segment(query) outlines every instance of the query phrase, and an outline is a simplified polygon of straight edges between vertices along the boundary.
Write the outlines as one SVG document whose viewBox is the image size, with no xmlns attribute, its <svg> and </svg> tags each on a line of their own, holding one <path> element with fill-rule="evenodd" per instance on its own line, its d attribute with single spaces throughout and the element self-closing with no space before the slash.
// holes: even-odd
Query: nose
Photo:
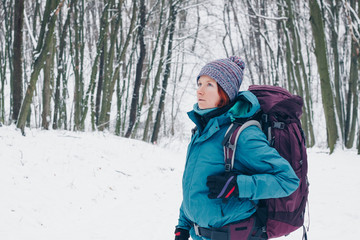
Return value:
<svg viewBox="0 0 360 240">
<path fill-rule="evenodd" d="M 197 93 L 197 94 L 202 95 L 204 94 L 203 88 L 201 85 L 199 88 L 198 86 Z"/>
</svg>

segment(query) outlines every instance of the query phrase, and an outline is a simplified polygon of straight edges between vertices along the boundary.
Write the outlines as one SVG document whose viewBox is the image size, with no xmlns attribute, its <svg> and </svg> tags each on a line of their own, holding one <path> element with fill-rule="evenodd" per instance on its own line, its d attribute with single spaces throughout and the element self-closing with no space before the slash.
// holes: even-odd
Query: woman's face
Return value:
<svg viewBox="0 0 360 240">
<path fill-rule="evenodd" d="M 218 91 L 218 85 L 216 81 L 210 77 L 206 75 L 204 75 L 199 78 L 198 83 L 197 95 L 198 105 L 200 109 L 206 109 L 213 108 L 217 107 L 219 102 L 220 102 L 220 97 Z"/>
</svg>

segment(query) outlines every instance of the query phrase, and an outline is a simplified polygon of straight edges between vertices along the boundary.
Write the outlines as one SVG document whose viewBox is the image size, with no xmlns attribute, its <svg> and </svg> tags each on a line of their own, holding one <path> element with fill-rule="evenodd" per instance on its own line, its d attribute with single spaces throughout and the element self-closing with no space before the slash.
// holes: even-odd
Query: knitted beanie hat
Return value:
<svg viewBox="0 0 360 240">
<path fill-rule="evenodd" d="M 245 68 L 245 64 L 242 59 L 236 56 L 232 56 L 229 58 L 223 59 L 219 59 L 211 62 L 205 65 L 201 70 L 197 78 L 197 81 L 201 76 L 206 75 L 214 79 L 221 87 L 226 93 L 232 102 L 236 97 L 241 85 L 243 77 L 243 72 Z"/>
</svg>

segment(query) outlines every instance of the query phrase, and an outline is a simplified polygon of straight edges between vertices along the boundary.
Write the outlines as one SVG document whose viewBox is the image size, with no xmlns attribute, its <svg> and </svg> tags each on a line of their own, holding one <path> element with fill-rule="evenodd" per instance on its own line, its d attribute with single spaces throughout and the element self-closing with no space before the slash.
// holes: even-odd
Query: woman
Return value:
<svg viewBox="0 0 360 240">
<path fill-rule="evenodd" d="M 228 229 L 233 229 L 236 224 L 247 219 L 255 219 L 256 204 L 259 199 L 276 198 L 288 196 L 298 187 L 299 180 L 288 162 L 280 156 L 276 150 L 270 147 L 263 132 L 255 126 L 250 126 L 243 131 L 238 140 L 235 156 L 234 171 L 228 173 L 224 173 L 224 153 L 222 142 L 226 131 L 234 118 L 246 118 L 251 116 L 259 110 L 260 106 L 256 97 L 249 91 L 239 92 L 245 66 L 244 62 L 239 58 L 235 56 L 229 58 L 216 60 L 205 65 L 201 70 L 197 78 L 198 87 L 197 92 L 197 102 L 192 111 L 187 114 L 196 125 L 197 129 L 193 135 L 187 151 L 187 159 L 183 176 L 183 199 L 180 211 L 179 221 L 175 233 L 175 240 L 186 240 L 190 236 L 196 240 L 210 239 L 221 240 L 235 240 L 234 235 Z M 244 233 L 241 239 L 251 239 L 248 233 Z M 267 239 L 266 235 L 262 234 L 263 239 Z M 254 221 L 254 227 L 259 225 Z"/>
</svg>

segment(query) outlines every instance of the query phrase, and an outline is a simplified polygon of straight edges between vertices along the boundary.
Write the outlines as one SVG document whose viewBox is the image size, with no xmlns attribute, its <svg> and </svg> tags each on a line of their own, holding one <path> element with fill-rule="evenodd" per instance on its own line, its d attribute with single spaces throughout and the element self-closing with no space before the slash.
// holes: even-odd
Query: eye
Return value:
<svg viewBox="0 0 360 240">
<path fill-rule="evenodd" d="M 202 84 L 199 82 L 197 84 L 198 87 L 201 87 Z"/>
<path fill-rule="evenodd" d="M 208 86 L 214 87 L 212 86 L 214 86 L 212 82 L 211 84 L 209 81 Z"/>
</svg>

